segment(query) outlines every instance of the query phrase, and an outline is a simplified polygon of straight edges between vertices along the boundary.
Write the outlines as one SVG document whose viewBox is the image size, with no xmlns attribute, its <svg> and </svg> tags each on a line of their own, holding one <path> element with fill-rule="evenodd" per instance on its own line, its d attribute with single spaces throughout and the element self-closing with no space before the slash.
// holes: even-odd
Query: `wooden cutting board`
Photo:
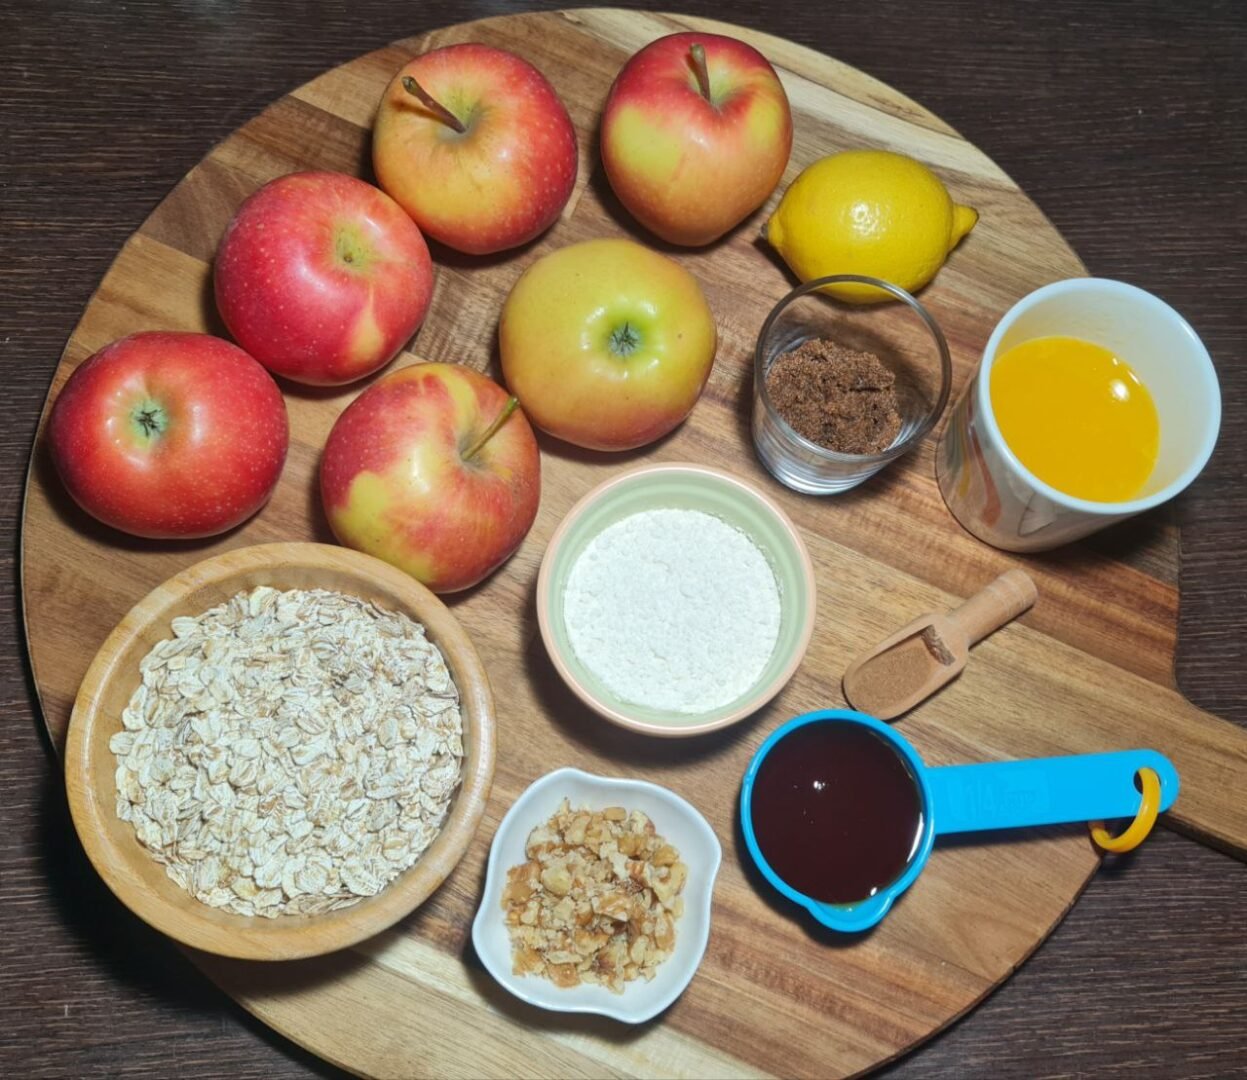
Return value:
<svg viewBox="0 0 1247 1080">
<path fill-rule="evenodd" d="M 490 581 L 450 602 L 484 657 L 499 700 L 498 774 L 484 822 L 464 861 L 436 895 L 398 928 L 358 948 L 314 961 L 266 965 L 193 957 L 227 992 L 267 1023 L 330 1061 L 367 1075 L 832 1075 L 863 1071 L 913 1047 L 978 1002 L 1024 960 L 1061 918 L 1099 863 L 1081 826 L 941 843 L 920 880 L 877 931 L 860 940 L 829 937 L 801 918 L 745 866 L 734 814 L 740 776 L 751 753 L 783 719 L 814 708 L 843 705 L 838 678 L 855 653 L 920 613 L 952 604 L 1010 566 L 1023 566 L 1037 581 L 1041 599 L 1028 615 L 979 646 L 960 680 L 899 723 L 930 764 L 1145 746 L 1169 753 L 1183 776 L 1172 823 L 1241 855 L 1247 848 L 1247 735 L 1186 703 L 1172 687 L 1177 533 L 1163 514 L 1151 514 L 1090 542 L 1043 557 L 1017 558 L 977 543 L 946 514 L 933 478 L 933 441 L 854 492 L 825 500 L 799 496 L 777 485 L 757 465 L 748 438 L 751 349 L 766 311 L 793 283 L 756 233 L 779 195 L 724 241 L 705 251 L 674 253 L 702 282 L 721 331 L 718 358 L 703 400 L 680 431 L 650 450 L 616 457 L 543 443 L 543 507 L 518 555 Z M 880 83 L 815 52 L 763 34 L 699 19 L 602 10 L 505 17 L 439 30 L 355 60 L 292 92 L 209 153 L 125 244 L 68 342 L 48 398 L 90 353 L 127 332 L 158 328 L 224 332 L 211 303 L 210 261 L 225 224 L 243 198 L 271 178 L 300 168 L 336 169 L 369 177 L 369 125 L 382 89 L 406 58 L 434 47 L 472 39 L 518 51 L 548 75 L 568 106 L 580 138 L 580 180 L 560 223 L 530 248 L 482 260 L 435 249 L 438 283 L 430 318 L 396 365 L 440 359 L 489 370 L 498 310 L 512 282 L 535 258 L 566 243 L 598 235 L 642 235 L 610 195 L 597 163 L 593 132 L 610 81 L 631 52 L 661 34 L 692 27 L 750 40 L 779 68 L 794 110 L 796 143 L 782 189 L 812 159 L 846 147 L 885 146 L 926 160 L 983 218 L 922 297 L 949 336 L 960 391 L 995 321 L 1023 293 L 1085 269 L 1044 216 L 993 163 L 934 116 Z M 750 721 L 719 735 L 686 741 L 649 740 L 603 723 L 560 684 L 539 640 L 532 596 L 542 550 L 562 515 L 589 487 L 637 460 L 693 460 L 733 470 L 772 493 L 802 530 L 819 574 L 818 628 L 803 665 L 783 694 Z M 468 935 L 490 840 L 505 809 L 536 776 L 569 763 L 606 774 L 642 776 L 675 789 L 706 813 L 725 845 L 708 954 L 687 993 L 659 1020 L 634 1030 L 598 1018 L 551 1015 L 521 1004 L 496 986 L 473 955 Z M 319 447 L 358 385 L 339 393 L 286 387 L 293 444 L 273 502 L 246 526 L 214 542 L 151 543 L 99 528 L 69 501 L 53 475 L 42 438 L 35 443 L 23 525 L 22 570 L 28 641 L 45 720 L 59 747 L 78 684 L 94 652 L 123 613 L 157 583 L 208 554 L 257 542 L 331 538 L 315 497 Z"/>
</svg>

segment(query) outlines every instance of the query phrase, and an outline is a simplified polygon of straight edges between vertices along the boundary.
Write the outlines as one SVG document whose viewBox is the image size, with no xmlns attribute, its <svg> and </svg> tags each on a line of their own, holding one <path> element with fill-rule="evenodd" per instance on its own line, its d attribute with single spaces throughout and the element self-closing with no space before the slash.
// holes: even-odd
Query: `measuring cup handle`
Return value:
<svg viewBox="0 0 1247 1080">
<path fill-rule="evenodd" d="M 944 834 L 1131 817 L 1138 811 L 1142 797 L 1134 782 L 1138 770 L 1146 766 L 1159 774 L 1161 785 L 1160 810 L 1167 810 L 1178 796 L 1179 775 L 1168 759 L 1154 750 L 1134 750 L 1108 753 L 929 768 L 924 771 L 930 794 L 930 811 L 935 834 Z"/>
</svg>

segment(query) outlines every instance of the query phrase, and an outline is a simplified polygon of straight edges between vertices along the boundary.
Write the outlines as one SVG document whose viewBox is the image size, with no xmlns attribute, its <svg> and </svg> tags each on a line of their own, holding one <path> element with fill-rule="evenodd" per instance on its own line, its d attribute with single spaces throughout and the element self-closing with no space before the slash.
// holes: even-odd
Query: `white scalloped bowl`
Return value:
<svg viewBox="0 0 1247 1080">
<path fill-rule="evenodd" d="M 573 768 L 561 768 L 542 777 L 526 788 L 504 817 L 493 839 L 481 903 L 473 924 L 472 941 L 482 964 L 501 985 L 526 1003 L 554 1011 L 598 1014 L 632 1024 L 648 1021 L 668 1007 L 687 988 L 705 952 L 709 936 L 713 890 L 722 855 L 720 843 L 708 822 L 691 804 L 667 789 L 642 780 L 604 778 Z M 562 989 L 540 976 L 518 976 L 512 973 L 512 950 L 500 900 L 508 869 L 526 861 L 525 844 L 530 831 L 554 815 L 564 797 L 575 807 L 599 809 L 614 805 L 644 812 L 653 821 L 658 832 L 676 847 L 689 870 L 684 892 L 685 912 L 677 922 L 675 952 L 659 967 L 652 981 L 638 980 L 628 983 L 621 994 L 595 984 Z"/>
</svg>

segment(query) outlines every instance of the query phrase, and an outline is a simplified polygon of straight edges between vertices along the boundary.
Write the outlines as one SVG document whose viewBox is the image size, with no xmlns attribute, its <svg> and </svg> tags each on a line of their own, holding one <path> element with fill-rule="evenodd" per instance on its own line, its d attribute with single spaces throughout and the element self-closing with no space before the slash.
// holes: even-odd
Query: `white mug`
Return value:
<svg viewBox="0 0 1247 1080">
<path fill-rule="evenodd" d="M 995 327 L 977 369 L 954 407 L 936 453 L 936 471 L 941 493 L 951 513 L 972 534 L 998 548 L 1024 553 L 1050 549 L 1157 506 L 1178 494 L 1194 480 L 1209 459 L 1219 431 L 1221 406 L 1218 382 L 1209 354 L 1189 324 L 1165 302 L 1137 287 L 1107 279 L 1085 278 L 1064 280 L 1038 289 L 1015 304 Z M 1002 437 L 991 406 L 990 376 L 996 358 L 1024 341 L 1051 336 L 1076 337 L 1105 347 L 1129 364 L 1150 392 L 1158 412 L 1160 440 L 1156 465 L 1137 498 L 1126 501 L 1097 502 L 1070 496 L 1043 482 L 1023 465 Z"/>
</svg>

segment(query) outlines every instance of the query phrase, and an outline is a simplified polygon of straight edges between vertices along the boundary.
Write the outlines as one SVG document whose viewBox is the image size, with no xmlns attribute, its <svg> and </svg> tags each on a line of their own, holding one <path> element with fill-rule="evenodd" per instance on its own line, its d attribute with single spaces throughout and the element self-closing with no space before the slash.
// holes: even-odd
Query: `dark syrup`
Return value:
<svg viewBox="0 0 1247 1080">
<path fill-rule="evenodd" d="M 753 829 L 761 852 L 775 873 L 794 889 L 815 900 L 838 905 L 863 901 L 899 877 L 916 851 L 922 827 L 922 809 L 918 785 L 905 760 L 891 744 L 862 724 L 829 721 L 808 723 L 780 739 L 767 754 L 756 775 L 750 800 Z"/>
</svg>

